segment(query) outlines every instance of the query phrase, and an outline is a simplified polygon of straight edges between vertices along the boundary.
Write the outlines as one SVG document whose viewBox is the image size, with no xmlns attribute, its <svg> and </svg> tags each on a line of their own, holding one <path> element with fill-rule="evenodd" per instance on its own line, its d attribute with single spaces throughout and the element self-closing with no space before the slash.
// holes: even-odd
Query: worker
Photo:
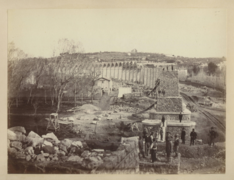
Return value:
<svg viewBox="0 0 234 180">
<path fill-rule="evenodd" d="M 160 133 L 161 141 L 163 141 L 163 130 L 164 129 L 160 128 Z"/>
<path fill-rule="evenodd" d="M 163 126 L 164 127 L 165 122 L 165 118 L 163 114 L 162 117 L 162 121 L 161 119 Z"/>
<path fill-rule="evenodd" d="M 174 146 L 173 147 L 175 154 L 176 158 L 178 155 L 179 143 L 180 143 L 178 134 L 176 134 L 175 137 Z"/>
<path fill-rule="evenodd" d="M 194 145 L 194 141 L 197 137 L 197 134 L 194 129 L 193 129 L 191 133 L 190 134 L 190 138 L 191 138 L 190 142 L 190 146 L 193 145 Z"/>
<path fill-rule="evenodd" d="M 211 127 L 210 131 L 209 132 L 210 142 L 209 143 L 211 147 L 213 143 L 213 147 L 215 144 L 215 140 L 218 136 L 218 133 L 216 132 L 214 127 Z"/>
<path fill-rule="evenodd" d="M 143 158 L 145 158 L 145 154 L 143 150 L 143 137 L 141 136 L 139 136 L 139 143 L 138 141 L 139 147 L 139 159 L 141 154 Z"/>
<path fill-rule="evenodd" d="M 152 141 L 149 133 L 148 133 L 145 139 L 145 155 L 148 156 L 149 154 L 150 147 L 152 143 Z"/>
<path fill-rule="evenodd" d="M 152 143 L 150 147 L 151 159 L 153 164 L 157 159 L 156 155 L 157 149 L 157 140 L 154 138 Z"/>
<path fill-rule="evenodd" d="M 172 140 L 171 133 L 169 132 L 167 132 L 166 141 L 166 147 L 167 161 L 170 162 L 172 149 Z"/>
<path fill-rule="evenodd" d="M 185 139 L 186 133 L 185 128 L 182 128 L 181 135 L 182 144 L 185 144 Z"/>
<path fill-rule="evenodd" d="M 181 122 L 183 117 L 182 112 L 180 112 L 179 116 L 180 124 Z"/>
</svg>

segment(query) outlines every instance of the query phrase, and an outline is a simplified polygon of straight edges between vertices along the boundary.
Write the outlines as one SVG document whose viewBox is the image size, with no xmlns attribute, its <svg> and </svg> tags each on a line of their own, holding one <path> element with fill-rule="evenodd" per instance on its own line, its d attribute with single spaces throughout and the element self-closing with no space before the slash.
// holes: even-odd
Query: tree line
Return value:
<svg viewBox="0 0 234 180">
<path fill-rule="evenodd" d="M 95 79 L 101 74 L 94 67 L 94 61 L 91 59 L 86 57 L 84 54 L 75 50 L 79 48 L 74 44 L 69 46 L 69 41 L 65 39 L 65 45 L 61 54 L 58 56 L 50 58 L 34 58 L 30 57 L 25 53 L 14 46 L 14 43 L 10 43 L 8 49 L 8 109 L 10 114 L 10 108 L 14 103 L 18 108 L 19 104 L 20 95 L 22 92 L 26 92 L 27 104 L 30 104 L 34 107 L 35 115 L 40 103 L 38 96 L 38 92 L 44 91 L 44 95 L 45 99 L 44 103 L 51 103 L 51 105 L 56 107 L 56 112 L 59 112 L 63 96 L 68 92 L 72 93 L 74 95 L 78 95 L 88 93 L 91 98 L 95 95 L 98 87 L 95 86 Z M 49 91 L 50 97 L 49 101 L 46 95 Z M 59 43 L 62 44 L 61 41 L 60 39 Z"/>
</svg>

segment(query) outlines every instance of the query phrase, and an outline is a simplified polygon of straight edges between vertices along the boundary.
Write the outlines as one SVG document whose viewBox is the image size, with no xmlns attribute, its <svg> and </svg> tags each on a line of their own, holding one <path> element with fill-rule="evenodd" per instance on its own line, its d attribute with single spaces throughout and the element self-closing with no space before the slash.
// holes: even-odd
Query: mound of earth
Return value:
<svg viewBox="0 0 234 180">
<path fill-rule="evenodd" d="M 96 106 L 91 104 L 85 104 L 83 105 L 80 107 L 79 106 L 79 110 L 89 114 L 93 114 L 95 111 L 99 111 L 101 109 Z"/>
</svg>

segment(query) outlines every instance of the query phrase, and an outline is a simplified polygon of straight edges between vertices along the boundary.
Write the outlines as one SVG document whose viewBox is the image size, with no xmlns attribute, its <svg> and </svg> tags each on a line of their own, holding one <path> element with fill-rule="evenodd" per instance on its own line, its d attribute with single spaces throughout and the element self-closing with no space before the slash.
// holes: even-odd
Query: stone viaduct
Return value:
<svg viewBox="0 0 234 180">
<path fill-rule="evenodd" d="M 116 79 L 129 82 L 139 82 L 143 84 L 148 87 L 152 88 L 155 86 L 155 82 L 159 76 L 159 75 L 161 71 L 177 71 L 177 67 L 175 63 L 157 63 L 145 61 L 140 62 L 138 61 L 116 61 L 114 62 L 98 62 L 94 64 L 93 69 L 94 71 L 98 73 L 103 77 Z"/>
</svg>

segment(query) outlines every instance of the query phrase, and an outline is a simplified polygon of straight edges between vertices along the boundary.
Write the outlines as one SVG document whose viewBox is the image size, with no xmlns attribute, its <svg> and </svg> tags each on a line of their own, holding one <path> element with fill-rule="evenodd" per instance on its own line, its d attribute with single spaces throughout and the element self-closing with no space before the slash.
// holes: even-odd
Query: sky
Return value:
<svg viewBox="0 0 234 180">
<path fill-rule="evenodd" d="M 81 42 L 85 52 L 115 51 L 124 52 L 129 52 L 133 49 L 137 49 L 138 52 L 148 52 L 161 53 L 171 55 L 189 57 L 221 57 L 226 56 L 227 50 L 227 36 L 226 11 L 219 9 L 96 9 L 78 10 L 74 9 L 64 10 L 8 10 L 8 42 L 14 42 L 16 46 L 31 56 L 36 57 L 52 57 L 54 49 L 58 43 L 58 39 L 67 38 L 76 41 Z"/>
</svg>

